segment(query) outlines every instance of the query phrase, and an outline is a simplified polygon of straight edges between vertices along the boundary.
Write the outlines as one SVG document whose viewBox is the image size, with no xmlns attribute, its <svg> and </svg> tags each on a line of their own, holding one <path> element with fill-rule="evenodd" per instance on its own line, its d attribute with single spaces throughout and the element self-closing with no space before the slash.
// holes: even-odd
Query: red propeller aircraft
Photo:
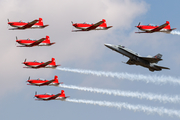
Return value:
<svg viewBox="0 0 180 120">
<path fill-rule="evenodd" d="M 161 32 L 170 33 L 171 31 L 177 29 L 175 28 L 171 29 L 169 21 L 166 21 L 166 23 L 160 26 L 150 25 L 152 24 L 146 25 L 140 25 L 140 24 L 139 22 L 138 26 L 134 26 L 141 30 L 145 32 L 134 32 L 137 33 L 146 33 Z"/>
<path fill-rule="evenodd" d="M 21 21 L 17 22 L 9 22 L 9 18 L 8 20 L 8 24 L 13 27 L 14 27 L 16 28 L 11 28 L 8 30 L 22 30 L 30 28 L 31 29 L 40 28 L 44 28 L 50 25 L 44 25 L 43 23 L 43 19 L 41 18 L 40 17 L 38 21 L 37 19 L 32 21 L 33 22 L 25 22 Z"/>
<path fill-rule="evenodd" d="M 58 76 L 55 76 L 53 80 L 43 80 L 39 79 L 35 80 L 34 79 L 30 79 L 30 76 L 29 79 L 26 81 L 28 82 L 31 83 L 26 85 L 30 85 L 41 86 L 59 86 L 59 84 L 63 84 L 63 82 L 59 83 L 58 78 Z"/>
<path fill-rule="evenodd" d="M 72 21 L 72 25 L 76 28 L 81 30 L 73 30 L 72 32 L 84 31 L 97 30 L 106 30 L 112 27 L 113 26 L 108 26 L 107 28 L 106 20 L 104 19 L 101 20 L 103 21 L 99 21 L 99 22 L 94 24 L 82 23 L 73 23 Z"/>
<path fill-rule="evenodd" d="M 23 67 L 26 68 L 32 68 L 36 69 L 41 68 L 56 68 L 56 67 L 61 65 L 56 65 L 55 58 L 51 58 L 53 59 L 51 61 L 43 62 L 39 62 L 35 61 L 31 62 L 26 62 L 26 58 L 25 61 L 22 63 L 25 64 L 27 66 L 29 67 Z"/>
<path fill-rule="evenodd" d="M 31 40 L 29 39 L 23 40 L 24 39 L 18 40 L 16 36 L 16 42 L 24 46 L 16 46 L 19 47 L 27 47 L 40 46 L 50 46 L 54 44 L 55 44 L 55 42 L 51 43 L 50 42 L 49 36 L 46 36 L 46 38 L 42 38 L 38 40 Z"/>
<path fill-rule="evenodd" d="M 46 101 L 51 100 L 58 100 L 65 101 L 66 97 L 67 98 L 71 96 L 65 96 L 65 94 L 64 90 L 61 90 L 61 93 L 55 94 L 57 95 L 45 93 L 46 94 L 37 94 L 37 92 L 35 92 L 35 96 L 34 97 L 38 98 L 35 100 L 42 100 Z"/>
</svg>

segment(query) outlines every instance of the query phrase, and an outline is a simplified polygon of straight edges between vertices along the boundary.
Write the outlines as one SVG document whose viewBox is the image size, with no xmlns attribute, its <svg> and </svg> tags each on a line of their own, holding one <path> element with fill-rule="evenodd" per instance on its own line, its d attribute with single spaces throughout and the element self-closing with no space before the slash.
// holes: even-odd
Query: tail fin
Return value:
<svg viewBox="0 0 180 120">
<path fill-rule="evenodd" d="M 156 55 L 152 58 L 161 59 L 162 55 L 163 54 L 158 54 Z M 158 63 L 158 62 L 159 61 L 155 62 Z"/>
<path fill-rule="evenodd" d="M 58 76 L 55 76 L 54 79 L 55 80 L 54 83 L 59 83 L 58 78 Z"/>
<path fill-rule="evenodd" d="M 56 65 L 55 58 L 52 58 L 51 62 L 52 61 L 51 63 L 52 65 Z"/>
<path fill-rule="evenodd" d="M 39 18 L 39 20 L 38 24 L 43 26 L 44 24 L 43 23 L 43 19 L 41 18 Z"/>
<path fill-rule="evenodd" d="M 166 24 L 169 24 L 164 28 L 168 29 L 171 29 L 169 21 L 166 21 Z"/>
<path fill-rule="evenodd" d="M 162 55 L 163 54 L 158 54 L 153 57 L 156 58 L 161 59 Z"/>
<path fill-rule="evenodd" d="M 106 20 L 104 19 L 102 19 L 103 23 L 99 26 L 103 27 L 107 27 Z"/>
<path fill-rule="evenodd" d="M 61 90 L 61 96 L 60 94 L 61 97 L 65 97 L 65 93 L 64 90 Z"/>
<path fill-rule="evenodd" d="M 49 36 L 46 36 L 46 40 L 44 40 L 48 43 L 50 43 L 50 39 Z"/>
</svg>

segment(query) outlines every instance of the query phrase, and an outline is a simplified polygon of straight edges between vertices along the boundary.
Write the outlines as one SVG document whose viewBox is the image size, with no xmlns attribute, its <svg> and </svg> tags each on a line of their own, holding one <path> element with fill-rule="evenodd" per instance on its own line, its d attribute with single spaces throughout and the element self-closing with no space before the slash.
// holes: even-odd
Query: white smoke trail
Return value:
<svg viewBox="0 0 180 120">
<path fill-rule="evenodd" d="M 85 100 L 77 99 L 79 100 L 75 99 L 66 99 L 66 101 L 70 102 L 79 103 L 92 104 L 101 106 L 114 107 L 118 108 L 119 109 L 123 108 L 125 109 L 137 111 L 141 111 L 147 113 L 147 114 L 152 113 L 156 113 L 160 115 L 165 115 L 165 114 L 169 116 L 176 116 L 180 118 L 180 111 L 178 110 L 167 109 L 162 107 L 158 108 L 156 107 L 152 107 L 140 105 L 134 105 L 126 103 L 118 103 L 114 102 L 100 101 Z"/>
<path fill-rule="evenodd" d="M 93 88 L 81 87 L 70 85 L 69 85 L 62 84 L 58 86 L 61 87 L 66 88 L 79 90 L 92 92 L 97 93 L 107 94 L 109 95 L 120 96 L 131 97 L 141 99 L 153 100 L 162 102 L 167 103 L 165 102 L 176 103 L 180 102 L 180 96 L 177 95 L 175 96 L 161 95 L 149 93 L 137 92 L 124 91 L 114 90 L 103 89 Z"/>
<path fill-rule="evenodd" d="M 86 70 L 78 69 L 62 68 L 58 67 L 57 69 L 62 71 L 66 71 L 78 73 L 85 74 L 90 74 L 98 76 L 113 77 L 113 78 L 115 77 L 119 79 L 125 79 L 133 81 L 143 81 L 147 83 L 151 83 L 158 84 L 162 83 L 165 84 L 169 83 L 173 84 L 180 85 L 180 78 L 177 78 L 169 76 L 162 76 L 150 75 L 152 76 L 148 75 L 135 74 L 125 73 L 116 73 L 110 72 L 98 71 Z"/>
<path fill-rule="evenodd" d="M 180 31 L 171 31 L 170 34 L 176 35 L 180 35 Z"/>
</svg>

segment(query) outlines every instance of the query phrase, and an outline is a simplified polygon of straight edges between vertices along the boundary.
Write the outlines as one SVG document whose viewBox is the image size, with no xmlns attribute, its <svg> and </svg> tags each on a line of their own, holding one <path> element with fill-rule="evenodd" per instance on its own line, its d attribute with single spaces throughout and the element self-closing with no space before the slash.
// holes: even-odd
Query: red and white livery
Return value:
<svg viewBox="0 0 180 120">
<path fill-rule="evenodd" d="M 35 94 L 36 99 L 37 98 L 36 100 L 42 100 L 46 101 L 51 100 L 58 100 L 65 101 L 66 97 L 67 98 L 71 96 L 65 96 L 65 94 L 64 90 L 61 90 L 61 93 L 55 94 L 57 95 L 53 94 L 47 94 L 49 93 L 41 94 L 37 94 L 37 91 Z"/>
<path fill-rule="evenodd" d="M 177 29 L 175 28 L 171 29 L 169 21 L 166 21 L 166 23 L 162 25 L 158 26 L 157 25 L 153 25 L 149 24 L 150 25 L 140 25 L 140 24 L 139 22 L 138 26 L 134 26 L 141 30 L 145 32 L 134 32 L 137 33 L 148 33 L 161 32 L 170 33 L 171 31 Z"/>
<path fill-rule="evenodd" d="M 107 26 L 105 18 L 104 20 L 103 18 L 102 21 L 97 22 L 99 23 L 92 24 L 94 23 L 90 24 L 85 22 L 86 23 L 73 23 L 72 21 L 72 25 L 76 28 L 81 30 L 73 30 L 72 32 L 84 31 L 97 30 L 106 30 L 112 27 L 113 26 Z"/>
<path fill-rule="evenodd" d="M 46 36 L 46 38 L 42 38 L 38 40 L 24 39 L 17 39 L 17 36 L 16 38 L 16 42 L 22 45 L 24 46 L 16 46 L 19 47 L 26 47 L 41 46 L 50 46 L 54 44 L 55 44 L 55 42 L 51 43 L 50 40 L 49 36 Z"/>
<path fill-rule="evenodd" d="M 39 79 L 33 80 L 35 79 L 30 79 L 30 76 L 29 79 L 26 81 L 30 83 L 26 85 L 42 86 L 59 86 L 59 84 L 63 84 L 63 82 L 59 83 L 58 78 L 58 76 L 55 76 L 53 80 L 43 80 Z"/>
<path fill-rule="evenodd" d="M 43 62 L 39 62 L 35 61 L 31 62 L 26 62 L 26 58 L 25 61 L 22 63 L 28 67 L 23 67 L 26 68 L 32 68 L 36 69 L 41 68 L 56 68 L 56 67 L 61 65 L 56 65 L 55 58 L 51 58 L 53 59 L 51 61 Z"/>
<path fill-rule="evenodd" d="M 33 22 L 25 22 L 21 21 L 17 22 L 9 22 L 9 21 L 8 19 L 8 24 L 13 27 L 14 27 L 16 28 L 11 28 L 8 30 L 20 30 L 29 29 L 44 28 L 50 25 L 44 25 L 43 23 L 43 19 L 41 18 L 40 17 L 38 21 L 37 19 L 32 21 Z"/>
</svg>

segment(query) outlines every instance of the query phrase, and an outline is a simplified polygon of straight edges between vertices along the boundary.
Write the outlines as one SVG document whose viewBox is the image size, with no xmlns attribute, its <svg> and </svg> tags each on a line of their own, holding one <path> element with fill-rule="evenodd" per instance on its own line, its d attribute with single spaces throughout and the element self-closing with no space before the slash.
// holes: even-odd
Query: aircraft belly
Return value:
<svg viewBox="0 0 180 120">
<path fill-rule="evenodd" d="M 56 100 L 59 100 L 64 101 L 66 99 L 63 97 L 57 97 Z"/>
<path fill-rule="evenodd" d="M 20 43 L 18 44 L 25 45 L 30 45 L 32 43 Z"/>
<path fill-rule="evenodd" d="M 47 43 L 40 43 L 39 46 L 47 46 Z"/>
<path fill-rule="evenodd" d="M 56 66 L 52 65 L 48 65 L 44 68 L 56 68 Z"/>
</svg>

